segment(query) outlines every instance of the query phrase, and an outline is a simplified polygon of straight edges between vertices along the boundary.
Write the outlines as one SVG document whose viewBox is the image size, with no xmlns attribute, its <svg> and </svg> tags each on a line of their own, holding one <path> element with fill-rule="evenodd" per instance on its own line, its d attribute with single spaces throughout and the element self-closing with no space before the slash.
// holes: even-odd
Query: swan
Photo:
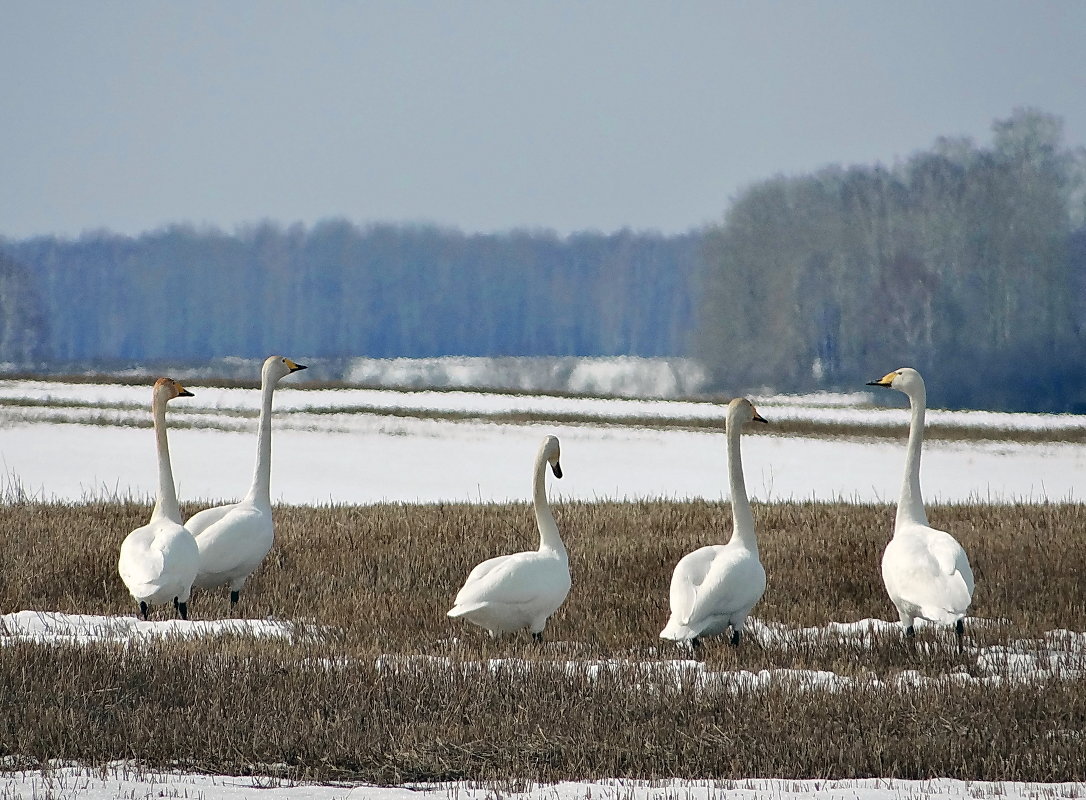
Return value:
<svg viewBox="0 0 1086 800">
<path fill-rule="evenodd" d="M 913 368 L 902 368 L 866 385 L 892 388 L 906 394 L 910 402 L 911 418 L 903 482 L 897 508 L 893 535 L 884 552 L 881 565 L 885 587 L 899 614 L 901 624 L 908 638 L 914 637 L 914 620 L 918 617 L 934 622 L 954 626 L 960 651 L 964 632 L 963 618 L 971 602 L 974 586 L 974 578 L 966 552 L 952 535 L 929 526 L 921 494 L 920 479 L 920 464 L 926 405 L 926 389 L 922 376 Z"/>
<path fill-rule="evenodd" d="M 766 575 L 760 560 L 753 518 L 745 487 L 740 450 L 740 438 L 743 426 L 752 421 L 766 423 L 748 399 L 736 397 L 728 405 L 726 419 L 727 450 L 734 532 L 726 545 L 707 545 L 686 555 L 676 564 L 670 587 L 670 618 L 660 634 L 661 638 L 689 643 L 695 648 L 700 646 L 700 637 L 722 633 L 731 627 L 731 644 L 738 645 L 747 616 L 761 598 L 766 588 Z"/>
<path fill-rule="evenodd" d="M 173 601 L 182 619 L 188 619 L 187 607 L 192 585 L 199 567 L 199 553 L 193 536 L 182 524 L 173 476 L 167 439 L 166 420 L 166 403 L 173 398 L 194 396 L 176 381 L 165 377 L 157 379 L 153 387 L 152 411 L 158 459 L 158 487 L 155 504 L 149 523 L 132 531 L 121 544 L 118 565 L 118 572 L 133 598 L 139 603 L 141 615 L 146 621 L 149 605 Z"/>
<path fill-rule="evenodd" d="M 261 371 L 261 408 L 259 417 L 257 455 L 252 484 L 246 496 L 238 503 L 214 507 L 196 513 L 185 523 L 196 539 L 200 557 L 200 568 L 194 584 L 202 589 L 211 589 L 226 584 L 230 585 L 230 605 L 232 610 L 237 603 L 246 580 L 259 565 L 272 547 L 274 535 L 270 489 L 271 460 L 272 410 L 273 392 L 278 381 L 284 376 L 306 368 L 288 358 L 276 355 L 266 358 Z"/>
<path fill-rule="evenodd" d="M 493 637 L 528 627 L 535 641 L 540 642 L 548 618 L 563 604 L 571 585 L 568 556 L 546 496 L 545 469 L 549 463 L 556 478 L 562 478 L 559 440 L 553 436 L 546 436 L 539 449 L 534 464 L 534 510 L 541 541 L 538 550 L 494 557 L 479 564 L 471 571 L 447 615 L 452 618 L 463 617 L 472 623 L 488 630 Z"/>
</svg>

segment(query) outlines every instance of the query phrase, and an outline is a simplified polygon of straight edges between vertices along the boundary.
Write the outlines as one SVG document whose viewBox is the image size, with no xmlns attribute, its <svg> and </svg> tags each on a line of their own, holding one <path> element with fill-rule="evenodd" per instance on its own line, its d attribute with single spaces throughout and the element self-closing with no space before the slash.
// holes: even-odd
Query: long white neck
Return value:
<svg viewBox="0 0 1086 800">
<path fill-rule="evenodd" d="M 728 418 L 726 431 L 730 489 L 733 518 L 733 528 L 732 541 L 738 540 L 744 547 L 757 554 L 758 549 L 753 517 L 745 486 L 740 447 L 741 427 L 737 420 Z"/>
<path fill-rule="evenodd" d="M 533 492 L 535 516 L 540 535 L 540 551 L 549 550 L 558 553 L 561 557 L 566 558 L 567 554 L 546 495 L 545 474 L 548 461 L 541 450 L 537 457 L 535 467 Z"/>
<path fill-rule="evenodd" d="M 167 437 L 166 418 L 166 401 L 155 396 L 152 407 L 158 462 L 159 479 L 155 505 L 150 520 L 167 519 L 181 525 L 181 519 L 173 475 Z"/>
<path fill-rule="evenodd" d="M 911 415 L 909 435 L 903 480 L 896 514 L 895 531 L 907 522 L 928 525 L 921 492 L 920 479 L 920 468 L 921 454 L 924 432 L 926 404 L 926 389 L 921 386 L 912 388 L 908 395 L 910 402 Z"/>
<path fill-rule="evenodd" d="M 272 406 L 275 381 L 265 377 L 262 381 L 261 411 L 259 416 L 257 453 L 252 484 L 245 500 L 270 508 L 271 504 L 270 495 L 272 433 Z"/>
</svg>

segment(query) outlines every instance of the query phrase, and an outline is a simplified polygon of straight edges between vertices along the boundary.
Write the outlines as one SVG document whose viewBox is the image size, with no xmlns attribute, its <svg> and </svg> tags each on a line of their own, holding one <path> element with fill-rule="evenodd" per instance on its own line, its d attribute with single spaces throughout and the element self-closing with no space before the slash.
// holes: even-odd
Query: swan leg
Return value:
<svg viewBox="0 0 1086 800">
<path fill-rule="evenodd" d="M 142 601 L 140 603 L 140 611 L 142 616 L 144 620 L 148 620 L 148 607 L 146 602 Z"/>
<path fill-rule="evenodd" d="M 532 635 L 533 641 L 536 643 L 543 643 L 543 635 L 542 631 L 539 632 L 533 632 Z"/>
<path fill-rule="evenodd" d="M 957 647 L 959 655 L 962 651 L 963 647 L 964 627 L 964 623 L 962 619 L 958 619 L 955 624 L 955 630 L 957 641 Z"/>
<path fill-rule="evenodd" d="M 915 633 L 914 626 L 911 624 L 906 627 L 905 631 L 905 635 L 907 639 L 912 639 L 915 637 Z"/>
<path fill-rule="evenodd" d="M 731 644 L 736 647 L 740 644 L 741 636 L 741 630 L 737 629 L 733 629 L 731 639 Z"/>
<path fill-rule="evenodd" d="M 694 636 L 689 641 L 691 646 L 694 651 L 698 651 L 702 648 L 703 644 L 698 636 Z"/>
<path fill-rule="evenodd" d="M 230 606 L 232 610 L 235 607 L 239 600 L 240 596 L 240 591 L 232 590 L 230 594 Z"/>
</svg>

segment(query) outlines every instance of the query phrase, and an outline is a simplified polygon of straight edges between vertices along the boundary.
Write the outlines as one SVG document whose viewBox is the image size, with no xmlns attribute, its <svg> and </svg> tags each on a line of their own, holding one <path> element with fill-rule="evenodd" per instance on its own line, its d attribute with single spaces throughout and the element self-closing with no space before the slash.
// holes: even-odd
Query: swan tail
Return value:
<svg viewBox="0 0 1086 800">
<path fill-rule="evenodd" d="M 489 603 L 481 602 L 458 604 L 447 612 L 447 616 L 453 618 L 461 617 L 486 607 Z"/>
<path fill-rule="evenodd" d="M 696 638 L 699 632 L 678 621 L 673 616 L 659 635 L 660 638 L 675 641 L 684 641 Z"/>
</svg>

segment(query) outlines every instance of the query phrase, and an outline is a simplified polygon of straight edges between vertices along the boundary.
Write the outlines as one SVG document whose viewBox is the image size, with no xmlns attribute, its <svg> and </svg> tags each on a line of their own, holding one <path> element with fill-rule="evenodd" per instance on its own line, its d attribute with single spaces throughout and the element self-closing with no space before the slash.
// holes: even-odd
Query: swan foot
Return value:
<svg viewBox="0 0 1086 800">
<path fill-rule="evenodd" d="M 145 621 L 148 620 L 148 607 L 146 602 L 142 601 L 141 600 L 140 604 L 140 609 L 141 615 Z"/>
<path fill-rule="evenodd" d="M 240 592 L 232 590 L 230 594 L 230 606 L 232 610 L 235 607 L 239 600 L 240 596 Z"/>
<path fill-rule="evenodd" d="M 733 646 L 738 647 L 740 643 L 741 639 L 741 631 L 733 629 L 731 639 L 731 643 Z"/>
</svg>

